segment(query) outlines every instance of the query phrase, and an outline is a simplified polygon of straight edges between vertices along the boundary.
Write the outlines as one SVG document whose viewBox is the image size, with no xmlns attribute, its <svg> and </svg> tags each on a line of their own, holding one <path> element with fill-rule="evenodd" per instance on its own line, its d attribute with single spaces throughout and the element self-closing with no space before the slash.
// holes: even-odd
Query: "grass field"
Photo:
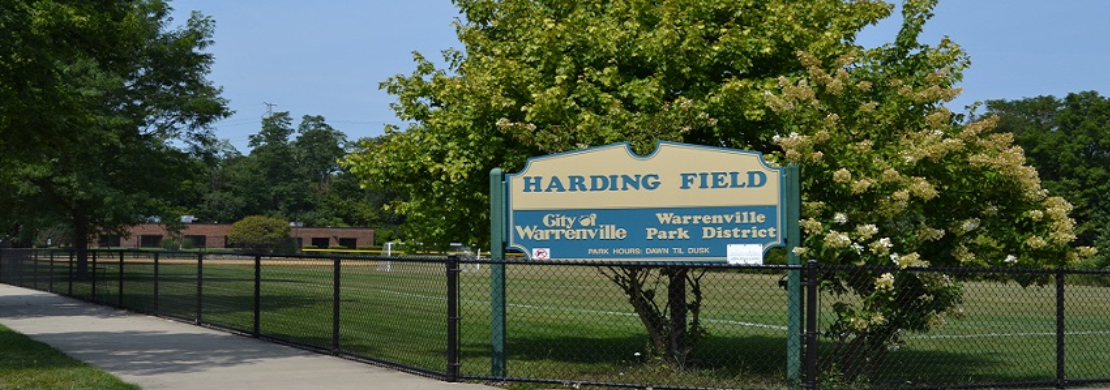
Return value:
<svg viewBox="0 0 1110 390">
<path fill-rule="evenodd" d="M 708 334 L 682 371 L 644 359 L 648 339 L 622 292 L 593 267 L 513 264 L 507 266 L 507 375 L 517 378 L 636 383 L 735 388 L 783 388 L 786 375 L 786 292 L 778 285 L 785 272 L 713 271 L 704 276 L 702 320 Z M 907 342 L 886 360 L 881 374 L 860 385 L 879 387 L 1040 381 L 1056 379 L 1056 295 L 1053 286 L 1024 288 L 1013 283 L 966 282 L 964 317 L 928 334 L 907 334 Z M 446 281 L 444 264 L 400 261 L 344 260 L 340 269 L 339 348 L 348 352 L 434 371 L 446 370 Z M 267 260 L 262 267 L 260 331 L 264 336 L 326 348 L 332 348 L 334 271 L 330 260 Z M 159 264 L 158 300 L 154 300 L 154 264 L 149 259 L 125 258 L 123 269 L 123 297 L 119 296 L 119 259 L 98 260 L 97 273 L 96 296 L 97 301 L 148 311 L 192 319 L 197 315 L 197 267 L 194 259 L 166 260 Z M 1110 379 L 1110 370 L 1103 362 L 1110 360 L 1110 288 L 1069 284 L 1066 295 L 1067 373 L 1069 379 Z M 206 260 L 203 265 L 201 317 L 204 322 L 250 332 L 253 327 L 253 260 Z M 460 278 L 462 374 L 472 376 L 490 376 L 490 287 L 488 265 L 466 264 Z M 68 292 L 65 263 L 55 263 L 55 291 Z M 827 325 L 832 318 L 833 296 L 822 296 L 820 322 Z M 36 281 L 40 289 L 48 288 L 49 266 L 39 261 Z M 92 297 L 92 282 L 73 283 L 73 295 Z"/>
<path fill-rule="evenodd" d="M 125 383 L 103 371 L 71 358 L 45 344 L 33 340 L 0 325 L 0 389 L 5 390 L 25 389 L 48 390 L 139 390 L 138 386 Z"/>
</svg>

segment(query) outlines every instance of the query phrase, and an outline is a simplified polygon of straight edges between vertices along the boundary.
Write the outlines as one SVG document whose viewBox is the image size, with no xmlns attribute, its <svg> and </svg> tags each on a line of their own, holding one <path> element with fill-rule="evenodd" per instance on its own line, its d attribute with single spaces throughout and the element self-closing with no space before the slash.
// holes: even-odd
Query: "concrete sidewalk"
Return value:
<svg viewBox="0 0 1110 390">
<path fill-rule="evenodd" d="M 91 304 L 47 293 L 0 284 L 0 324 L 54 347 L 75 358 L 105 370 L 146 390 L 264 389 L 269 390 L 315 389 L 464 390 L 497 389 L 483 385 L 449 383 L 369 365 L 191 325 Z"/>
</svg>

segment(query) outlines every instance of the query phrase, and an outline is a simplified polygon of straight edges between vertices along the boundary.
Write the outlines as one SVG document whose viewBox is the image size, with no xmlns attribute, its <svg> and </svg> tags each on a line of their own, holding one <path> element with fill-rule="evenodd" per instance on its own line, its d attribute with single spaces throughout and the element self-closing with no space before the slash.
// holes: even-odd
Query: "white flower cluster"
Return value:
<svg viewBox="0 0 1110 390">
<path fill-rule="evenodd" d="M 865 241 L 868 240 L 879 232 L 878 228 L 873 224 L 865 224 L 857 226 L 855 233 L 859 240 Z"/>
<path fill-rule="evenodd" d="M 970 218 L 959 222 L 951 229 L 958 235 L 963 235 L 975 230 L 980 227 L 981 221 L 977 218 Z"/>
<path fill-rule="evenodd" d="M 800 221 L 800 227 L 808 234 L 814 235 L 822 233 L 824 229 L 824 225 L 819 221 L 813 218 L 810 218 Z"/>
<path fill-rule="evenodd" d="M 852 249 L 856 252 L 857 255 L 862 255 L 863 252 L 865 248 L 861 245 L 858 243 L 853 242 L 850 247 Z"/>
<path fill-rule="evenodd" d="M 1051 221 L 1051 226 L 1052 232 L 1049 233 L 1049 238 L 1053 243 L 1065 245 L 1076 239 L 1074 231 L 1075 225 L 1074 221 L 1068 216 L 1073 206 L 1063 198 L 1059 197 L 1049 197 L 1043 202 L 1046 207 L 1045 212 Z"/>
<path fill-rule="evenodd" d="M 787 138 L 782 137 L 776 134 L 772 138 L 773 143 L 785 146 L 791 145 L 796 142 L 802 140 L 802 137 L 796 132 L 791 132 Z"/>
<path fill-rule="evenodd" d="M 824 241 L 825 246 L 831 248 L 842 248 L 849 247 L 852 242 L 849 236 L 845 233 L 841 233 L 834 230 L 830 230 L 828 234 L 825 236 Z"/>
<path fill-rule="evenodd" d="M 864 332 L 869 328 L 873 326 L 880 326 L 886 324 L 887 320 L 883 314 L 879 312 L 874 312 L 869 316 L 865 313 L 861 313 L 848 321 L 850 326 L 856 333 L 860 333 Z"/>
<path fill-rule="evenodd" d="M 934 186 L 924 178 L 915 176 L 909 190 L 913 194 L 918 197 L 925 200 L 930 200 L 938 196 L 938 193 Z"/>
<path fill-rule="evenodd" d="M 875 184 L 874 180 L 867 178 L 862 178 L 852 183 L 852 192 L 855 196 L 861 194 L 865 192 Z"/>
<path fill-rule="evenodd" d="M 958 244 L 953 253 L 954 257 L 961 263 L 966 263 L 973 262 L 976 258 L 975 254 L 970 251 L 964 244 Z"/>
<path fill-rule="evenodd" d="M 499 129 L 499 130 L 507 132 L 516 130 L 517 131 L 523 131 L 534 132 L 537 128 L 535 124 L 531 123 L 513 122 L 506 118 L 500 118 L 495 124 Z"/>
<path fill-rule="evenodd" d="M 1044 247 L 1049 244 L 1045 239 L 1039 236 L 1032 236 L 1025 241 L 1025 245 L 1026 245 L 1033 249 L 1039 249 Z"/>
<path fill-rule="evenodd" d="M 946 232 L 944 229 L 938 229 L 930 227 L 926 225 L 922 224 L 916 231 L 916 235 L 918 239 L 924 242 L 933 241 L 939 240 L 945 236 Z"/>
<path fill-rule="evenodd" d="M 894 246 L 893 245 L 889 237 L 884 237 L 869 244 L 869 249 L 874 253 L 879 256 L 885 256 L 890 253 L 890 249 Z"/>
<path fill-rule="evenodd" d="M 981 221 L 977 218 L 972 218 L 965 221 L 963 225 L 964 232 L 969 232 L 977 229 L 980 225 Z"/>
<path fill-rule="evenodd" d="M 877 291 L 894 292 L 894 275 L 888 272 L 883 274 L 875 280 L 875 287 Z"/>
<path fill-rule="evenodd" d="M 1087 246 L 1082 246 L 1077 248 L 1078 255 L 1085 258 L 1094 256 L 1098 253 L 1098 249 L 1093 247 Z"/>
<path fill-rule="evenodd" d="M 801 162 L 806 154 L 810 153 L 810 158 L 817 161 L 824 157 L 820 152 L 813 152 L 813 140 L 806 136 L 793 132 L 785 137 L 778 135 L 772 136 L 772 142 L 780 146 L 785 152 L 785 160 L 791 162 Z"/>
<path fill-rule="evenodd" d="M 1035 221 L 1039 221 L 1043 219 L 1044 217 L 1044 212 L 1040 210 L 1032 210 L 1028 212 L 1028 214 L 1031 219 Z"/>
<path fill-rule="evenodd" d="M 906 255 L 900 255 L 896 253 L 891 254 L 890 257 L 893 263 L 902 269 L 909 267 L 922 267 L 930 265 L 927 261 L 923 261 L 918 253 L 914 252 Z"/>
</svg>

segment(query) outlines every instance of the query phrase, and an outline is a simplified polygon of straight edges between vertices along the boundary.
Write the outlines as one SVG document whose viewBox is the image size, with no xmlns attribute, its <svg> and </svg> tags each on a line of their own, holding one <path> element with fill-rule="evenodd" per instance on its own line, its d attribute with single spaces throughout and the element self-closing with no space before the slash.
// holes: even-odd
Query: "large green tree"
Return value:
<svg viewBox="0 0 1110 390">
<path fill-rule="evenodd" d="M 246 211 L 247 203 L 245 192 L 240 186 L 250 174 L 246 169 L 245 158 L 237 149 L 226 140 L 222 140 L 208 148 L 201 155 L 206 157 L 198 161 L 198 169 L 206 172 L 203 182 L 197 185 L 192 202 L 186 203 L 192 213 L 201 221 L 211 223 L 226 223 L 239 220 L 251 214 Z"/>
<path fill-rule="evenodd" d="M 778 164 L 802 164 L 805 240 L 796 253 L 826 264 L 916 265 L 1039 265 L 1076 259 L 1069 244 L 1074 237 L 1067 201 L 1045 196 L 1033 171 L 1007 135 L 992 133 L 990 119 L 965 126 L 943 105 L 959 94 L 954 86 L 969 61 L 957 45 L 945 39 L 933 47 L 917 41 L 936 1 L 908 0 L 903 4 L 903 26 L 891 44 L 866 49 L 853 42 L 858 31 L 890 15 L 894 6 L 881 1 L 850 1 L 566 0 L 457 0 L 465 21 L 456 28 L 466 51 L 445 50 L 446 69 L 438 69 L 418 54 L 415 73 L 395 76 L 381 85 L 399 99 L 394 107 L 399 117 L 410 122 L 405 131 L 390 127 L 384 141 L 369 153 L 349 155 L 345 163 L 371 187 L 394 186 L 409 196 L 401 205 L 409 235 L 425 242 L 484 242 L 488 236 L 488 171 L 495 167 L 518 171 L 528 156 L 628 141 L 636 152 L 649 153 L 659 139 L 761 151 Z M 872 370 L 906 331 L 928 331 L 960 303 L 959 287 L 953 280 L 923 281 L 924 275 L 867 275 L 851 278 L 831 273 L 825 288 L 853 297 L 836 306 L 838 319 L 829 327 L 840 361 L 858 362 L 841 369 L 849 380 Z M 680 366 L 698 337 L 699 279 L 682 269 L 626 268 L 605 271 L 625 291 L 649 333 L 653 352 Z M 644 283 L 661 277 L 668 286 L 667 294 L 649 292 Z"/>
<path fill-rule="evenodd" d="M 0 58 L 0 79 L 28 79 L 0 87 L 12 100 L 5 99 L 0 128 L 9 151 L 2 163 L 3 202 L 19 213 L 6 215 L 6 224 L 27 226 L 37 222 L 62 223 L 69 227 L 83 267 L 88 239 L 99 233 L 118 233 L 125 226 L 171 210 L 172 201 L 192 174 L 188 150 L 176 147 L 174 141 L 189 145 L 208 145 L 215 139 L 207 125 L 229 114 L 219 89 L 206 80 L 213 57 L 203 50 L 212 43 L 214 21 L 196 13 L 180 27 L 170 26 L 170 8 L 164 1 L 150 0 L 74 2 L 4 0 L 4 24 L 14 29 L 17 50 Z M 24 65 L 33 59 L 45 68 L 32 72 Z"/>
<path fill-rule="evenodd" d="M 35 156 L 41 146 L 64 140 L 67 133 L 59 128 L 61 123 L 85 121 L 88 116 L 72 83 L 66 83 L 63 75 L 64 67 L 80 58 L 91 58 L 110 66 L 118 61 L 123 54 L 125 36 L 120 34 L 96 34 L 97 30 L 115 29 L 127 23 L 130 16 L 127 5 L 123 2 L 25 1 L 4 0 L 0 2 L 0 50 L 0 156 L 1 186 L 6 185 L 0 193 L 0 217 L 0 236 L 33 235 L 33 226 L 49 222 L 39 218 L 20 218 L 33 210 L 33 206 L 17 201 L 9 176 L 16 163 Z"/>
<path fill-rule="evenodd" d="M 287 112 L 277 112 L 264 118 L 260 132 L 249 137 L 249 145 L 252 149 L 245 162 L 248 170 L 251 174 L 240 178 L 248 181 L 241 187 L 247 191 L 245 195 L 249 201 L 251 214 L 269 214 L 295 219 L 295 215 L 311 207 L 308 195 L 309 185 L 305 180 L 301 180 L 299 164 L 295 157 L 294 149 L 290 138 L 295 132 L 291 115 Z"/>
<path fill-rule="evenodd" d="M 441 71 L 417 53 L 417 70 L 409 76 L 397 75 L 381 85 L 399 100 L 394 106 L 399 118 L 412 122 L 404 132 L 391 127 L 379 152 L 353 155 L 346 161 L 371 186 L 395 186 L 414 196 L 401 206 L 411 234 L 426 242 L 485 242 L 488 232 L 486 172 L 492 168 L 519 169 L 528 156 L 629 140 L 637 152 L 648 153 L 660 139 L 760 150 L 771 149 L 770 139 L 783 125 L 766 107 L 764 92 L 777 89 L 779 75 L 800 73 L 804 69 L 795 52 L 802 50 L 830 58 L 851 49 L 856 32 L 888 15 L 890 7 L 881 1 L 821 1 L 800 5 L 785 1 L 747 1 L 724 3 L 701 1 L 516 1 L 462 0 L 456 2 L 467 22 L 457 28 L 466 53 L 450 49 L 443 54 L 449 68 Z"/>
<path fill-rule="evenodd" d="M 262 214 L 281 217 L 315 226 L 343 226 L 360 225 L 366 221 L 359 217 L 363 212 L 346 208 L 364 200 L 364 194 L 350 192 L 352 178 L 341 169 L 338 162 L 346 153 L 346 135 L 328 124 L 323 116 L 304 115 L 294 130 L 292 116 L 287 112 L 277 112 L 263 119 L 261 131 L 250 137 L 251 152 L 215 173 L 227 179 L 221 196 L 211 200 L 220 200 L 222 205 L 236 199 L 242 200 L 238 215 Z"/>
<path fill-rule="evenodd" d="M 323 193 L 323 207 L 342 219 L 347 224 L 351 226 L 374 227 L 379 245 L 385 242 L 400 238 L 397 227 L 404 219 L 394 211 L 393 205 L 404 195 L 393 188 L 364 188 L 359 177 L 349 172 L 348 168 L 341 166 L 333 178 L 327 192 Z M 368 138 L 353 142 L 347 143 L 344 153 L 369 153 L 364 147 L 380 144 L 380 138 Z M 338 157 L 334 162 L 339 163 Z"/>
<path fill-rule="evenodd" d="M 342 132 L 330 126 L 322 116 L 313 116 L 305 115 L 298 127 L 297 137 L 292 144 L 299 167 L 302 176 L 315 183 L 321 188 L 327 187 L 340 170 L 338 161 L 345 155 L 344 147 L 347 142 L 346 135 Z"/>
<path fill-rule="evenodd" d="M 1077 224 L 1078 242 L 1083 245 L 1097 245 L 1099 249 L 1100 266 L 1110 265 L 1110 214 L 1110 199 L 1106 195 L 1110 190 L 1110 99 L 1093 91 L 1069 93 L 1066 97 L 1042 96 L 1017 100 L 993 100 L 986 102 L 985 116 L 998 116 L 998 125 L 995 131 L 1013 133 L 1017 144 L 1023 147 L 1032 165 L 1036 167 L 1045 187 L 1051 193 L 1066 198 L 1075 208 L 1074 214 Z"/>
<path fill-rule="evenodd" d="M 309 183 L 308 191 L 314 207 L 297 216 L 298 220 L 312 223 L 317 226 L 341 226 L 348 225 L 343 215 L 344 211 L 338 208 L 339 203 L 335 202 L 337 196 L 335 185 L 337 180 L 346 176 L 339 166 L 339 159 L 345 155 L 346 135 L 326 123 L 324 117 L 305 115 L 298 127 L 297 136 L 292 143 L 295 159 L 298 165 L 298 173 L 302 180 Z"/>
<path fill-rule="evenodd" d="M 64 123 L 88 120 L 89 113 L 77 84 L 70 82 L 69 69 L 77 61 L 90 60 L 107 69 L 122 71 L 126 68 L 127 56 L 137 45 L 133 28 L 127 28 L 136 19 L 129 1 L 2 0 L 0 4 L 0 71 L 0 151 L 7 161 L 14 161 L 19 156 L 33 155 L 42 145 L 65 139 L 68 135 L 64 128 Z"/>
</svg>

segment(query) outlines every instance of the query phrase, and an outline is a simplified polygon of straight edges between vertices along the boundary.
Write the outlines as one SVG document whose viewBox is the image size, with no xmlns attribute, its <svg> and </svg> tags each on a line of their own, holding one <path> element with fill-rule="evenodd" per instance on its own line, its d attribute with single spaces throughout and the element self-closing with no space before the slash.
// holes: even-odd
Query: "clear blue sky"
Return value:
<svg viewBox="0 0 1110 390">
<path fill-rule="evenodd" d="M 388 105 L 394 99 L 377 86 L 389 77 L 414 70 L 413 50 L 438 61 L 440 49 L 461 48 L 451 24 L 459 15 L 450 0 L 331 0 L 309 1 L 271 0 L 174 0 L 175 18 L 183 22 L 194 9 L 216 19 L 215 44 L 210 50 L 217 58 L 210 78 L 223 88 L 235 115 L 215 125 L 218 134 L 246 153 L 247 136 L 257 132 L 266 109 L 264 102 L 276 104 L 274 111 L 289 111 L 298 120 L 303 115 L 321 115 L 351 139 L 380 135 L 386 123 L 399 124 Z M 941 0 L 921 39 L 933 45 L 946 34 L 969 53 L 973 62 L 963 81 L 964 93 L 951 106 L 955 112 L 976 101 L 1054 95 L 1061 97 L 1070 92 L 1092 90 L 1110 96 L 1110 21 L 1110 0 Z M 898 14 L 863 33 L 859 42 L 868 48 L 893 40 L 900 22 Z"/>
</svg>

